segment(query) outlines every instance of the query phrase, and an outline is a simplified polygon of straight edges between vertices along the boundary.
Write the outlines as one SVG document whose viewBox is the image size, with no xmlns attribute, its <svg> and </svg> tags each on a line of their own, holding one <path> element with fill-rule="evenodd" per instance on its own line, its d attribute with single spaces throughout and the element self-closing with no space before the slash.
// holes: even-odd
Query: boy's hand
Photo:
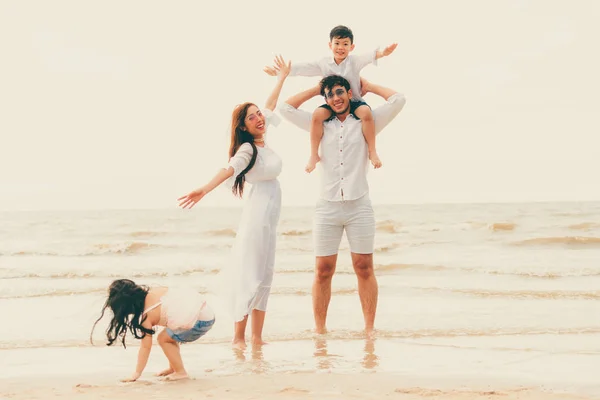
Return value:
<svg viewBox="0 0 600 400">
<path fill-rule="evenodd" d="M 384 57 L 385 56 L 388 56 L 396 49 L 397 45 L 397 43 L 393 43 L 385 48 L 382 53 Z"/>
<path fill-rule="evenodd" d="M 384 48 L 383 51 L 377 51 L 376 58 L 377 59 L 387 56 L 388 56 L 396 49 L 397 45 L 397 43 L 394 43 Z"/>
<path fill-rule="evenodd" d="M 121 379 L 121 382 L 134 382 L 141 377 L 141 373 L 135 372 L 135 374 L 134 372 L 130 378 Z"/>
</svg>

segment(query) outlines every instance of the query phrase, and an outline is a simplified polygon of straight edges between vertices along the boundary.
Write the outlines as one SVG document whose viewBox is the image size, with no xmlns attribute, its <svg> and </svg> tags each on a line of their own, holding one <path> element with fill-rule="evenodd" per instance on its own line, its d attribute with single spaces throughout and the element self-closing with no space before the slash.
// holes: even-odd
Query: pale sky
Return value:
<svg viewBox="0 0 600 400">
<path fill-rule="evenodd" d="M 406 94 L 407 106 L 378 137 L 378 148 L 384 167 L 368 174 L 373 203 L 402 203 L 600 200 L 599 75 L 600 2 L 593 0 L 507 0 L 339 1 L 308 0 L 299 3 L 265 0 L 243 1 L 51 1 L 1 0 L 0 5 L 0 47 L 2 54 L 0 89 L 0 210 L 177 207 L 176 198 L 206 183 L 227 161 L 229 119 L 234 105 L 248 100 L 263 105 L 276 80 L 261 71 L 278 52 L 293 63 L 328 56 L 329 30 L 341 23 L 353 28 L 357 54 L 398 42 L 395 53 L 364 69 L 362 76 Z M 286 122 L 268 132 L 268 141 L 283 159 L 282 187 L 284 205 L 313 205 L 317 197 L 318 172 L 307 175 L 303 170 L 309 154 L 309 135 Z M 318 79 L 290 77 L 284 86 L 279 104 L 295 93 L 317 83 Z M 198 206 L 239 205 L 225 188 L 212 193 Z M 323 102 L 319 97 L 305 105 L 309 111 Z M 371 94 L 365 99 L 375 107 L 382 102 Z"/>
</svg>

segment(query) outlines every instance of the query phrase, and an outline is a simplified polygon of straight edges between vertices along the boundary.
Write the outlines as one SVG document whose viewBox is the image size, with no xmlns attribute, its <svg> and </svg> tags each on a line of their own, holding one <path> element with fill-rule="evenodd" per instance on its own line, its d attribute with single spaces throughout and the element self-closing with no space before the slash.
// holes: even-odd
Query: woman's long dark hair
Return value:
<svg viewBox="0 0 600 400">
<path fill-rule="evenodd" d="M 245 121 L 248 109 L 256 104 L 247 102 L 240 105 L 235 108 L 232 115 L 231 134 L 231 140 L 229 152 L 229 160 L 233 157 L 243 143 L 249 143 L 251 146 L 253 151 L 249 165 L 243 170 L 239 174 L 236 178 L 232 190 L 233 194 L 241 198 L 243 194 L 246 173 L 252 169 L 255 163 L 257 156 L 257 149 L 252 135 L 246 130 Z"/>
<path fill-rule="evenodd" d="M 112 282 L 109 288 L 109 295 L 103 307 L 100 318 L 95 322 L 90 335 L 90 341 L 93 345 L 92 336 L 96 324 L 102 319 L 107 308 L 111 309 L 113 316 L 106 331 L 108 341 L 107 345 L 110 346 L 120 337 L 122 344 L 126 349 L 125 338 L 128 329 L 137 339 L 142 339 L 147 334 L 155 334 L 154 330 L 143 327 L 142 324 L 148 316 L 141 317 L 144 310 L 145 299 L 148 293 L 148 288 L 144 286 L 140 286 L 128 279 L 120 279 Z"/>
</svg>

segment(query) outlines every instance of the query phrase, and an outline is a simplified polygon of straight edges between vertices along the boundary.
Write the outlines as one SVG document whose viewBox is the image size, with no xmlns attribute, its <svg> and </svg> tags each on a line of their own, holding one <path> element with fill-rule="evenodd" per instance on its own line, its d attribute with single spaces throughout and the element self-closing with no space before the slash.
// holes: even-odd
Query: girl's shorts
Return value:
<svg viewBox="0 0 600 400">
<path fill-rule="evenodd" d="M 167 327 L 166 330 L 168 335 L 174 340 L 180 343 L 186 343 L 193 342 L 203 336 L 211 329 L 215 322 L 215 317 L 211 321 L 204 321 L 200 320 L 196 322 L 194 326 L 190 329 L 186 330 L 178 330 L 174 331 Z"/>
</svg>

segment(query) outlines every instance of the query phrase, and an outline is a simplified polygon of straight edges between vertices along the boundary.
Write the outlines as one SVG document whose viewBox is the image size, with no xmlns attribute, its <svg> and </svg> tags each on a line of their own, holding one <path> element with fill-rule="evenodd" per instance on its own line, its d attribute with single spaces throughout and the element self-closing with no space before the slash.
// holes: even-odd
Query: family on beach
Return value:
<svg viewBox="0 0 600 400">
<path fill-rule="evenodd" d="M 251 340 L 253 345 L 263 345 L 262 333 L 274 272 L 277 228 L 281 207 L 281 191 L 278 177 L 282 169 L 282 159 L 267 145 L 266 134 L 268 125 L 278 125 L 281 119 L 274 113 L 284 83 L 288 76 L 321 76 L 321 81 L 316 86 L 290 97 L 278 110 L 281 115 L 296 126 L 310 133 L 311 153 L 305 169 L 310 174 L 318 163 L 321 167 L 320 194 L 315 207 L 313 228 L 315 263 L 315 274 L 312 291 L 315 332 L 325 334 L 327 311 L 331 296 L 331 284 L 342 236 L 345 230 L 350 247 L 352 263 L 357 278 L 366 334 L 373 335 L 378 296 L 378 286 L 373 267 L 375 220 L 366 176 L 369 162 L 376 168 L 383 166 L 376 149 L 376 136 L 404 109 L 405 97 L 391 89 L 367 81 L 359 76 L 365 66 L 393 53 L 397 44 L 356 56 L 350 54 L 354 49 L 353 31 L 343 25 L 331 29 L 329 45 L 333 55 L 313 62 L 291 64 L 278 55 L 273 66 L 263 69 L 267 74 L 277 77 L 277 82 L 263 108 L 249 102 L 235 106 L 232 115 L 229 163 L 203 186 L 178 199 L 181 208 L 191 208 L 219 185 L 224 184 L 231 188 L 234 195 L 246 198 L 229 265 L 221 272 L 228 277 L 227 293 L 223 297 L 234 320 L 233 346 L 242 349 L 247 345 L 245 335 L 247 323 L 251 318 Z M 107 332 L 108 346 L 119 340 L 124 346 L 127 331 L 141 341 L 135 372 L 126 381 L 136 381 L 141 375 L 148 361 L 156 326 L 165 327 L 156 338 L 169 362 L 169 367 L 158 374 L 168 380 L 188 378 L 180 353 L 180 344 L 195 341 L 208 332 L 215 322 L 215 314 L 200 294 L 192 290 L 140 286 L 127 278 L 112 282 L 99 322 L 107 308 L 113 313 Z M 300 109 L 303 103 L 318 95 L 324 96 L 325 103 L 312 112 Z M 386 101 L 374 110 L 362 99 L 368 92 L 378 95 Z M 244 195 L 246 181 L 252 185 Z"/>
</svg>

